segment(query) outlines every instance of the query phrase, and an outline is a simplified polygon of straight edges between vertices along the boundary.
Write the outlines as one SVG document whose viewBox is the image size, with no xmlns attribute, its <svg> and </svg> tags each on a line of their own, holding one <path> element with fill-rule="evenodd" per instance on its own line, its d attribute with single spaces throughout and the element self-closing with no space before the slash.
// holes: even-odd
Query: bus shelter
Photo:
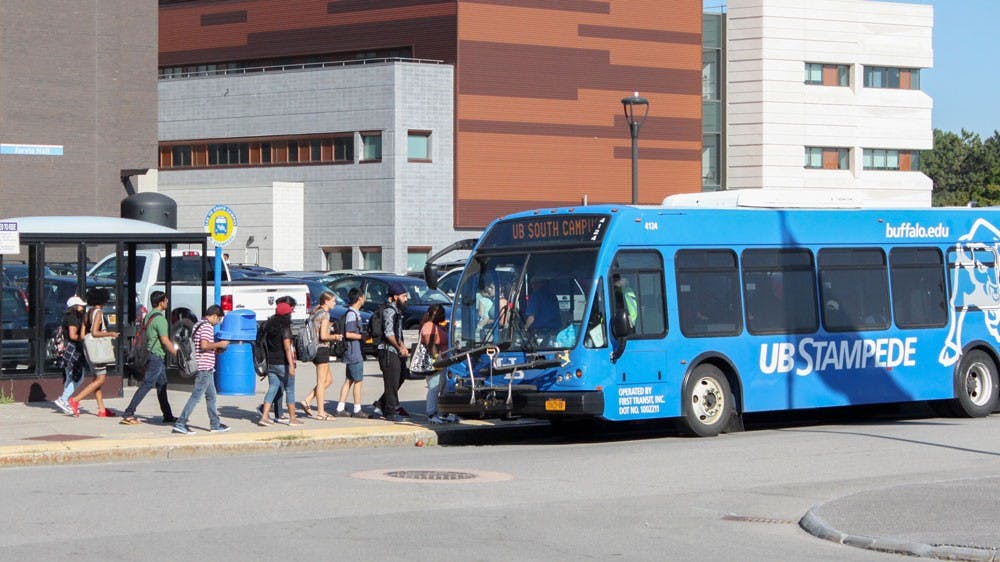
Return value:
<svg viewBox="0 0 1000 562">
<path fill-rule="evenodd" d="M 2 219 L 0 223 L 16 223 L 19 237 L 19 255 L 0 255 L 0 297 L 0 395 L 19 401 L 54 400 L 62 390 L 63 374 L 47 351 L 47 344 L 59 327 L 69 295 L 84 296 L 88 288 L 98 286 L 106 288 L 112 296 L 106 315 L 107 324 L 122 335 L 115 340 L 116 364 L 108 367 L 108 378 L 103 388 L 105 396 L 120 396 L 122 392 L 125 354 L 138 328 L 136 320 L 141 307 L 149 303 L 138 303 L 136 283 L 139 276 L 136 249 L 164 250 L 166 263 L 160 278 L 170 299 L 173 267 L 170 259 L 176 247 L 197 248 L 204 257 L 207 250 L 207 234 L 180 231 L 144 221 L 101 216 L 40 216 Z M 114 279 L 101 281 L 87 276 L 88 264 L 113 252 L 116 256 Z M 206 265 L 202 259 L 202 311 L 207 304 Z"/>
</svg>

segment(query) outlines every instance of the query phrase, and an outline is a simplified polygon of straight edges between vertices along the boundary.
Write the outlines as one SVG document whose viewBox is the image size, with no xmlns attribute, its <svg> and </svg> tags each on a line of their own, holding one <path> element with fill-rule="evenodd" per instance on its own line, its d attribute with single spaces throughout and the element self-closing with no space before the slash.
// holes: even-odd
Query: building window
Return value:
<svg viewBox="0 0 1000 562">
<path fill-rule="evenodd" d="M 876 67 L 864 66 L 864 86 L 870 88 L 909 89 L 916 90 L 920 89 L 919 69 L 913 69 L 889 67 Z"/>
<path fill-rule="evenodd" d="M 408 161 L 430 162 L 430 131 L 414 131 L 412 130 L 408 132 Z"/>
<path fill-rule="evenodd" d="M 863 149 L 863 168 L 867 170 L 887 170 L 914 171 L 919 169 L 919 151 L 887 149 Z"/>
<path fill-rule="evenodd" d="M 382 158 L 382 136 L 380 132 L 377 133 L 361 133 L 363 148 L 361 162 L 379 162 Z"/>
<path fill-rule="evenodd" d="M 407 262 L 407 272 L 422 272 L 426 263 L 428 257 L 430 253 L 430 247 L 408 247 Z"/>
<path fill-rule="evenodd" d="M 720 169 L 720 134 L 704 134 L 703 138 L 702 161 L 702 183 L 703 189 L 717 189 L 721 186 Z"/>
<path fill-rule="evenodd" d="M 224 143 L 222 144 L 208 144 L 208 162 L 209 166 L 221 166 L 249 164 L 249 143 Z"/>
<path fill-rule="evenodd" d="M 190 144 L 185 146 L 176 146 L 172 148 L 172 167 L 190 167 L 192 162 L 191 157 L 191 148 Z"/>
<path fill-rule="evenodd" d="M 324 252 L 327 269 L 331 271 L 338 270 L 346 270 L 352 268 L 352 248 L 348 247 L 335 247 L 331 248 L 324 248 Z"/>
<path fill-rule="evenodd" d="M 816 63 L 805 63 L 805 76 L 804 83 L 812 85 L 841 86 L 849 86 L 849 65 L 828 64 Z"/>
<path fill-rule="evenodd" d="M 720 97 L 719 79 L 720 67 L 719 63 L 721 55 L 720 50 L 703 50 L 702 89 L 703 100 L 718 100 Z"/>
<path fill-rule="evenodd" d="M 846 170 L 850 168 L 849 155 L 849 149 L 845 148 L 825 147 L 805 147 L 805 160 L 804 167 L 811 169 L 837 169 Z"/>
<path fill-rule="evenodd" d="M 291 141 L 287 143 L 287 162 L 299 162 L 299 143 L 295 141 Z"/>
<path fill-rule="evenodd" d="M 382 249 L 379 247 L 365 247 L 361 249 L 364 269 L 377 271 L 382 269 Z"/>
<path fill-rule="evenodd" d="M 333 141 L 334 152 L 333 156 L 334 162 L 354 162 L 354 137 L 353 136 L 335 137 Z"/>
</svg>

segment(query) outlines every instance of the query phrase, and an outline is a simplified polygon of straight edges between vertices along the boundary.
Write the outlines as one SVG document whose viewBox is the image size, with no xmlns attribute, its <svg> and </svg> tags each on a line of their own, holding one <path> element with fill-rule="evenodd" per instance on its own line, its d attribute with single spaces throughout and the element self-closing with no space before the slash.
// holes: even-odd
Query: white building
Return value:
<svg viewBox="0 0 1000 562">
<path fill-rule="evenodd" d="M 918 151 L 932 148 L 931 98 L 920 90 L 920 70 L 932 67 L 932 6 L 860 0 L 729 0 L 725 37 L 725 188 L 821 189 L 832 196 L 845 189 L 844 195 L 874 206 L 930 206 L 932 181 L 917 170 Z"/>
</svg>

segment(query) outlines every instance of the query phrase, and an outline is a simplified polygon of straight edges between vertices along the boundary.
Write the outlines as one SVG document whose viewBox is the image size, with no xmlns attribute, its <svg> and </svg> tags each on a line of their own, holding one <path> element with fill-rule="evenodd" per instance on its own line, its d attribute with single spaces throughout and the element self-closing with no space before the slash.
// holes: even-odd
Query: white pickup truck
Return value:
<svg viewBox="0 0 1000 562">
<path fill-rule="evenodd" d="M 292 317 L 293 323 L 300 324 L 307 318 L 310 304 L 308 286 L 300 283 L 281 283 L 265 278 L 231 279 L 229 266 L 224 263 L 221 306 L 225 310 L 253 310 L 259 322 L 264 320 L 274 313 L 277 299 L 283 296 L 292 296 L 297 304 Z M 171 255 L 172 266 L 170 307 L 174 312 L 174 318 L 200 318 L 202 313 L 201 261 L 205 260 L 205 277 L 207 288 L 206 302 L 211 305 L 214 301 L 214 273 L 215 259 L 213 255 L 203 257 L 198 250 L 174 250 Z M 138 302 L 149 310 L 151 293 L 156 290 L 165 291 L 166 267 L 166 250 L 136 250 L 136 264 L 137 272 L 136 289 Z M 114 280 L 116 273 L 116 254 L 110 254 L 98 262 L 88 273 L 89 278 Z M 122 263 L 122 269 L 126 268 L 128 264 Z"/>
</svg>

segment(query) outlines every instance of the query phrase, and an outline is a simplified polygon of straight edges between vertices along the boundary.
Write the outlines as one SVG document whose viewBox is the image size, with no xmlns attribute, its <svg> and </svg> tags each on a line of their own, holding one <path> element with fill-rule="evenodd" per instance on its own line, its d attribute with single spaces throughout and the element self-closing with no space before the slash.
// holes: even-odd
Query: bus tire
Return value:
<svg viewBox="0 0 1000 562">
<path fill-rule="evenodd" d="M 955 372 L 955 398 L 952 403 L 955 414 L 960 417 L 983 417 L 992 413 L 996 406 L 998 397 L 998 380 L 997 367 L 991 356 L 980 350 L 973 350 L 964 354 L 959 367 Z"/>
<path fill-rule="evenodd" d="M 727 428 L 732 420 L 734 409 L 734 399 L 727 379 L 718 368 L 710 364 L 702 364 L 695 369 L 688 379 L 683 390 L 683 407 L 682 411 L 684 424 L 691 433 L 700 437 L 709 437 L 716 436 Z"/>
</svg>

